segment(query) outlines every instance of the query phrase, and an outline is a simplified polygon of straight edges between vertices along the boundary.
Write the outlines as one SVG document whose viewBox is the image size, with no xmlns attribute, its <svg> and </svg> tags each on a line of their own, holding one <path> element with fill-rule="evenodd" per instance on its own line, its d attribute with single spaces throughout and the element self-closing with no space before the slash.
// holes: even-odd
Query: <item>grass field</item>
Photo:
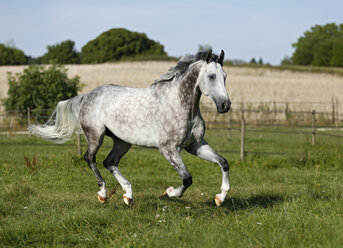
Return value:
<svg viewBox="0 0 343 248">
<path fill-rule="evenodd" d="M 98 189 L 95 178 L 84 161 L 75 156 L 76 147 L 46 146 L 33 146 L 44 141 L 24 136 L 8 137 L 0 137 L 0 142 L 20 143 L 20 146 L 0 145 L 2 155 L 0 159 L 0 247 L 40 247 L 44 246 L 113 247 L 343 247 L 343 152 L 341 139 L 318 138 L 316 147 L 309 146 L 310 136 L 277 134 L 247 133 L 247 150 L 283 151 L 296 152 L 300 155 L 280 156 L 248 155 L 246 162 L 242 164 L 237 154 L 222 153 L 230 162 L 231 183 L 232 189 L 222 207 L 216 207 L 213 200 L 220 187 L 221 175 L 219 167 L 194 157 L 184 152 L 182 154 L 186 165 L 193 176 L 193 184 L 180 199 L 166 199 L 162 194 L 168 186 L 176 186 L 181 183 L 178 175 L 156 149 L 132 149 L 122 160 L 120 166 L 122 172 L 132 182 L 134 193 L 134 205 L 128 208 L 122 200 L 123 192 L 119 185 L 103 167 L 101 163 L 109 151 L 109 147 L 103 147 L 98 154 L 99 167 L 107 183 L 108 190 L 116 193 L 110 197 L 108 204 L 101 205 L 96 198 Z M 236 150 L 239 146 L 239 133 L 232 133 L 232 142 L 226 142 L 226 132 L 209 130 L 205 138 L 218 150 Z M 31 158 L 37 157 L 36 167 L 29 170 L 25 164 L 24 156 Z M 105 140 L 105 146 L 110 144 L 109 140 Z"/>
</svg>

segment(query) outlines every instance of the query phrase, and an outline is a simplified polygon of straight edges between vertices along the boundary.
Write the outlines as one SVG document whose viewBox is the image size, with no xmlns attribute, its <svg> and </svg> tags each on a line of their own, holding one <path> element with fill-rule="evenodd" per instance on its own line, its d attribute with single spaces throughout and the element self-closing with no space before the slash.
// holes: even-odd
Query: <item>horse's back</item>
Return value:
<svg viewBox="0 0 343 248">
<path fill-rule="evenodd" d="M 158 144 L 154 125 L 153 116 L 154 112 L 156 112 L 156 96 L 152 93 L 150 88 L 133 88 L 110 84 L 96 88 L 87 94 L 82 103 L 80 110 L 80 121 L 81 125 L 103 130 L 107 128 L 117 137 L 129 143 L 146 146 L 156 147 Z"/>
</svg>

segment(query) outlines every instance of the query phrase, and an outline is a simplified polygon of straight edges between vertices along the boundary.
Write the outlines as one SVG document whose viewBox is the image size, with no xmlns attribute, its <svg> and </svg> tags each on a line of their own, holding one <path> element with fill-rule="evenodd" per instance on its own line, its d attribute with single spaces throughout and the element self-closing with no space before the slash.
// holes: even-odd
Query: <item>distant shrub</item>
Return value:
<svg viewBox="0 0 343 248">
<path fill-rule="evenodd" d="M 283 65 L 292 65 L 292 59 L 290 57 L 286 56 L 285 56 L 281 62 L 280 64 Z"/>
<path fill-rule="evenodd" d="M 74 47 L 75 43 L 71 40 L 67 40 L 62 42 L 55 45 L 47 46 L 47 53 L 42 56 L 40 60 L 43 64 L 49 64 L 53 63 L 62 64 L 76 64 L 80 63 L 80 56 L 79 54 Z"/>
<path fill-rule="evenodd" d="M 85 46 L 82 47 L 82 63 L 100 63 L 138 57 L 141 58 L 145 56 L 166 56 L 166 53 L 164 51 L 164 46 L 148 38 L 145 33 L 132 32 L 122 28 L 117 29 L 111 29 L 101 34 L 93 40 L 88 42 Z"/>
<path fill-rule="evenodd" d="M 28 106 L 32 109 L 38 109 L 38 110 L 55 108 L 55 106 L 59 101 L 68 99 L 77 95 L 77 93 L 80 88 L 79 77 L 77 76 L 70 79 L 67 76 L 67 69 L 61 66 L 55 65 L 46 68 L 39 66 L 30 66 L 29 68 L 25 69 L 23 73 L 18 73 L 14 75 L 12 73 L 8 73 L 8 85 L 9 83 L 8 97 L 3 102 L 6 110 L 17 110 L 15 111 L 26 110 Z"/>
<path fill-rule="evenodd" d="M 252 58 L 249 63 L 250 64 L 256 65 L 257 63 L 255 59 L 256 58 Z"/>
<path fill-rule="evenodd" d="M 22 50 L 18 49 L 14 47 L 7 46 L 3 44 L 0 44 L 0 65 L 22 65 L 27 63 L 27 58 Z"/>
</svg>

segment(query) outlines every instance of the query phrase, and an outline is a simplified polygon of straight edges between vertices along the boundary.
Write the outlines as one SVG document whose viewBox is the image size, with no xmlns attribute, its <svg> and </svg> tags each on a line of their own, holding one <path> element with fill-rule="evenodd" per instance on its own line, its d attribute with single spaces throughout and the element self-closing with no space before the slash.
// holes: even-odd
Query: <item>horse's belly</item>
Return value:
<svg viewBox="0 0 343 248">
<path fill-rule="evenodd" d="M 149 128 L 139 127 L 133 128 L 123 125 L 114 125 L 110 127 L 108 127 L 113 134 L 122 140 L 134 145 L 150 147 L 158 147 L 158 141 L 154 132 Z"/>
</svg>

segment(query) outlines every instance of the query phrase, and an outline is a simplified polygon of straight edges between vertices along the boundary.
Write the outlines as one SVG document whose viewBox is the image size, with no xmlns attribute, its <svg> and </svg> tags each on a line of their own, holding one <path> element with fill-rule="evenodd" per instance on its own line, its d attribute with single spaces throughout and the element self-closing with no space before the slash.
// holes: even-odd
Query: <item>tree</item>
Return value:
<svg viewBox="0 0 343 248">
<path fill-rule="evenodd" d="M 264 65 L 263 60 L 261 56 L 258 62 L 259 65 L 263 65 L 263 63 Z"/>
<path fill-rule="evenodd" d="M 59 101 L 68 99 L 77 95 L 77 93 L 80 88 L 79 77 L 77 76 L 71 79 L 67 77 L 67 69 L 61 66 L 53 65 L 46 69 L 40 66 L 31 66 L 23 71 L 23 73 L 18 73 L 14 75 L 12 73 L 8 73 L 8 85 L 9 83 L 8 97 L 3 102 L 6 110 L 17 110 L 15 111 L 26 110 L 28 106 L 32 109 L 38 109 L 38 110 L 55 108 L 55 106 Z"/>
<path fill-rule="evenodd" d="M 256 60 L 254 59 L 256 58 L 252 58 L 249 63 L 252 64 L 257 64 Z"/>
<path fill-rule="evenodd" d="M 75 43 L 71 40 L 67 40 L 62 42 L 55 45 L 47 46 L 47 53 L 46 53 L 42 56 L 41 61 L 44 64 L 56 63 L 61 64 L 75 64 L 80 63 L 80 56 L 79 54 L 74 47 Z"/>
<path fill-rule="evenodd" d="M 341 34 L 341 37 L 333 41 L 332 58 L 331 56 L 330 64 L 331 66 L 342 67 L 343 67 L 343 34 Z M 342 26 L 341 29 L 342 30 L 343 30 Z"/>
<path fill-rule="evenodd" d="M 13 44 L 13 46 L 3 45 L 5 44 L 0 44 L 0 65 L 22 65 L 27 63 L 27 58 L 22 50 L 15 48 Z"/>
<path fill-rule="evenodd" d="M 285 56 L 281 62 L 281 65 L 292 65 L 292 61 L 290 57 L 289 56 Z"/>
<path fill-rule="evenodd" d="M 93 40 L 89 41 L 86 45 L 82 47 L 82 63 L 100 63 L 112 61 L 116 61 L 127 58 L 147 57 L 152 56 L 166 56 L 163 45 L 148 38 L 145 33 L 132 32 L 122 28 L 116 29 L 111 29 L 101 34 Z"/>
<path fill-rule="evenodd" d="M 339 56 L 341 49 L 341 45 L 343 42 L 343 24 L 338 25 L 334 23 L 330 23 L 323 26 L 318 25 L 311 27 L 310 31 L 306 31 L 303 36 L 300 37 L 297 42 L 293 44 L 295 50 L 292 56 L 292 60 L 294 64 L 303 65 L 328 66 L 342 66 L 343 62 L 343 57 Z"/>
<path fill-rule="evenodd" d="M 198 48 L 198 52 L 209 52 L 207 51 L 212 50 L 212 46 L 208 44 L 199 44 Z"/>
</svg>

